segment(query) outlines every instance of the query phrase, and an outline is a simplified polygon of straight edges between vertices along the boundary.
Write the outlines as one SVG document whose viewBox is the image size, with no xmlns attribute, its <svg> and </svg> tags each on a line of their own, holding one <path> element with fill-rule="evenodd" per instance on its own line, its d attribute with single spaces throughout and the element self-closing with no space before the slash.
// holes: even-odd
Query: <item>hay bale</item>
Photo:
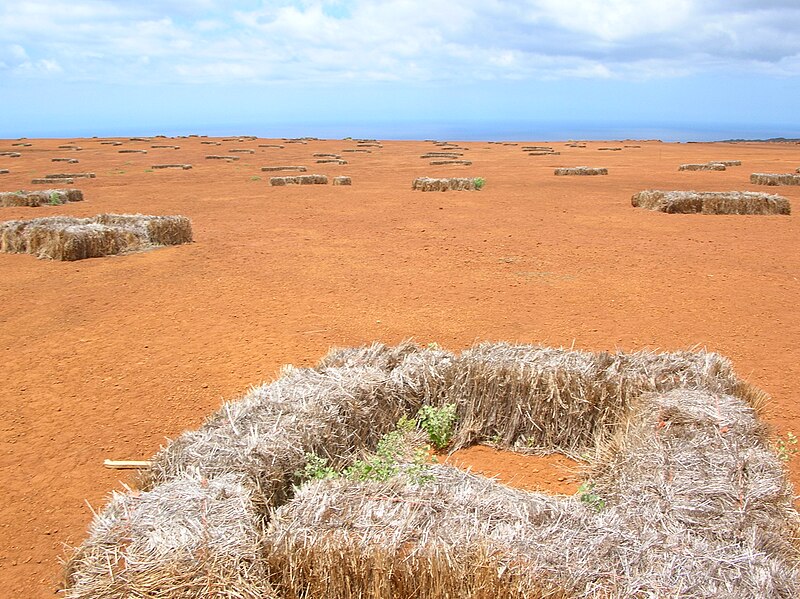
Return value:
<svg viewBox="0 0 800 599">
<path fill-rule="evenodd" d="M 118 150 L 119 153 L 123 153 L 130 154 L 134 153 L 147 154 L 147 150 L 141 149 L 121 149 L 123 150 Z"/>
<path fill-rule="evenodd" d="M 727 167 L 735 166 L 739 166 L 742 164 L 741 160 L 723 160 L 721 161 L 711 161 L 714 163 L 721 164 Z"/>
<path fill-rule="evenodd" d="M 341 159 L 341 157 L 339 154 L 331 153 L 316 153 L 312 154 L 313 157 L 324 158 L 332 158 Z"/>
<path fill-rule="evenodd" d="M 531 156 L 549 156 L 560 155 L 560 152 L 552 151 L 536 151 L 532 152 L 529 152 L 528 155 Z"/>
<path fill-rule="evenodd" d="M 17 206 L 23 206 L 36 207 L 44 205 L 60 205 L 69 202 L 74 202 L 83 201 L 83 195 L 81 190 L 73 189 L 49 189 L 45 190 L 8 192 L 0 192 L 0 206 L 6 207 Z M 38 180 L 43 182 L 52 183 L 52 180 Z"/>
<path fill-rule="evenodd" d="M 156 149 L 173 149 L 177 150 L 180 149 L 180 146 L 174 145 L 151 145 L 151 148 Z"/>
<path fill-rule="evenodd" d="M 17 143 L 12 143 L 11 146 L 30 147 L 33 145 L 31 143 L 19 142 L 15 142 Z"/>
<path fill-rule="evenodd" d="M 762 193 L 733 191 L 729 192 L 662 191 L 658 190 L 646 190 L 633 195 L 631 202 L 634 207 L 670 213 L 733 214 L 748 215 L 791 214 L 791 206 L 788 200 L 780 196 Z"/>
<path fill-rule="evenodd" d="M 397 395 L 386 372 L 367 366 L 317 369 L 287 368 L 278 380 L 253 389 L 240 400 L 227 403 L 197 430 L 186 432 L 153 457 L 151 469 L 143 480 L 144 487 L 149 488 L 180 477 L 187 471 L 196 470 L 210 479 L 233 472 L 246 475 L 256 482 L 256 500 L 263 509 L 283 503 L 291 494 L 296 475 L 306 464 L 306 454 L 313 453 L 325 458 L 337 469 L 349 465 L 361 451 L 374 449 L 382 435 L 392 429 L 403 414 L 404 405 Z"/>
<path fill-rule="evenodd" d="M 220 146 L 221 144 L 221 142 L 209 141 L 202 141 L 199 143 L 206 145 L 211 145 Z"/>
<path fill-rule="evenodd" d="M 795 597 L 800 593 L 798 516 L 792 507 L 792 493 L 782 465 L 769 450 L 763 426 L 753 408 L 741 399 L 725 394 L 681 389 L 640 397 L 614 443 L 606 448 L 586 492 L 573 497 L 558 497 L 515 490 L 446 466 L 432 466 L 416 480 L 403 473 L 384 483 L 335 479 L 311 483 L 301 488 L 293 499 L 273 512 L 264 542 L 276 590 L 289 597 L 469 597 L 492 598 L 541 597 Z"/>
<path fill-rule="evenodd" d="M 600 151 L 620 151 L 623 149 L 620 147 L 601 147 L 597 149 Z"/>
<path fill-rule="evenodd" d="M 21 154 L 17 152 L 0 152 L 0 157 L 18 158 L 21 157 Z"/>
<path fill-rule="evenodd" d="M 181 216 L 157 216 L 104 214 L 89 218 L 78 218 L 61 216 L 40 218 L 23 221 L 8 221 L 0 223 L 0 252 L 13 253 L 28 253 L 40 258 L 69 261 L 140 251 L 166 245 L 175 245 L 192 241 L 191 223 L 188 218 Z"/>
<path fill-rule="evenodd" d="M 578 166 L 580 167 L 560 168 L 555 169 L 554 174 L 557 176 L 572 176 L 570 175 L 581 176 L 608 175 L 608 168 L 592 168 L 584 166 Z"/>
<path fill-rule="evenodd" d="M 162 169 L 178 169 L 187 170 L 192 169 L 192 164 L 157 164 L 150 167 L 155 170 Z"/>
<path fill-rule="evenodd" d="M 750 183 L 754 184 L 771 186 L 786 185 L 800 185 L 800 174 L 776 174 L 754 173 L 750 175 Z"/>
<path fill-rule="evenodd" d="M 237 156 L 219 155 L 208 155 L 204 157 L 207 159 L 218 160 L 225 160 L 229 162 L 238 160 L 241 158 Z"/>
<path fill-rule="evenodd" d="M 476 185 L 476 178 L 439 178 L 419 177 L 412 182 L 412 190 L 426 191 L 471 190 L 479 190 L 481 185 Z"/>
<path fill-rule="evenodd" d="M 554 151 L 553 147 L 549 146 L 522 146 L 521 150 L 525 152 L 552 152 Z"/>
<path fill-rule="evenodd" d="M 242 149 L 230 149 L 229 151 L 233 153 L 239 153 L 254 154 L 255 150 L 250 149 L 246 149 L 240 148 Z"/>
<path fill-rule="evenodd" d="M 306 172 L 308 167 L 302 166 L 268 166 L 266 167 L 262 167 L 260 171 L 266 172 L 289 171 Z"/>
<path fill-rule="evenodd" d="M 709 163 L 695 164 L 683 164 L 679 166 L 679 171 L 725 171 L 726 167 L 724 164 L 713 162 Z"/>
<path fill-rule="evenodd" d="M 322 184 L 327 184 L 328 180 L 327 176 L 314 174 L 310 175 L 289 176 L 283 177 L 270 177 L 270 185 L 273 186 L 299 185 Z"/>
<path fill-rule="evenodd" d="M 61 162 L 75 164 L 75 163 L 79 163 L 79 159 L 69 158 L 53 158 L 52 157 L 51 162 Z"/>
<path fill-rule="evenodd" d="M 55 179 L 53 180 L 68 178 L 96 178 L 95 173 L 86 172 L 84 173 L 62 173 L 44 175 L 46 179 Z"/>
<path fill-rule="evenodd" d="M 370 147 L 383 148 L 382 144 L 378 143 L 364 142 L 359 142 L 361 143 L 357 143 L 357 147 L 362 148 Z"/>
<path fill-rule="evenodd" d="M 258 147 L 265 148 L 273 148 L 282 149 L 286 146 L 278 144 L 259 144 Z"/>
<path fill-rule="evenodd" d="M 354 153 L 371 153 L 371 150 L 363 149 L 345 149 L 341 151 L 343 152 Z"/>
<path fill-rule="evenodd" d="M 68 599 L 155 597 L 166 599 L 240 598 L 257 599 L 275 596 L 268 581 L 268 573 L 261 555 L 263 520 L 253 504 L 254 485 L 244 477 L 229 473 L 209 481 L 198 474 L 189 474 L 146 492 L 113 493 L 109 504 L 95 516 L 89 530 L 89 536 L 74 553 L 66 564 L 64 596 Z"/>
<path fill-rule="evenodd" d="M 10 171 L 7 169 L 0 169 L 0 174 L 9 174 Z"/>
<path fill-rule="evenodd" d="M 333 178 L 332 183 L 334 185 L 341 185 L 348 186 L 352 185 L 351 177 L 347 176 L 337 176 Z"/>
<path fill-rule="evenodd" d="M 436 158 L 456 158 L 464 156 L 463 152 L 429 152 L 419 157 L 425 159 Z"/>
<path fill-rule="evenodd" d="M 345 165 L 349 163 L 345 160 L 341 159 L 319 159 L 315 162 L 321 164 L 331 163 L 341 165 Z"/>
<path fill-rule="evenodd" d="M 73 145 L 62 145 L 58 146 L 58 149 L 64 149 L 79 150 L 83 149 L 81 147 Z"/>
<path fill-rule="evenodd" d="M 100 144 L 103 145 L 121 146 L 124 143 L 117 141 L 101 141 Z"/>
<path fill-rule="evenodd" d="M 35 178 L 31 180 L 31 184 L 39 184 L 50 185 L 54 184 L 65 185 L 70 185 L 74 183 L 74 180 L 70 178 L 60 178 L 56 179 L 48 178 Z"/>
<path fill-rule="evenodd" d="M 467 160 L 434 160 L 430 162 L 430 165 L 463 165 L 467 166 L 472 164 L 472 162 Z"/>
</svg>

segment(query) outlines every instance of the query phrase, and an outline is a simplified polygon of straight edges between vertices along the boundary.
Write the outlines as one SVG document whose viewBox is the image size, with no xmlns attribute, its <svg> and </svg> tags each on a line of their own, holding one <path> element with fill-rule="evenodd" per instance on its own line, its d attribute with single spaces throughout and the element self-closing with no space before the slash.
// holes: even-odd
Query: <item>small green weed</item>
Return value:
<svg viewBox="0 0 800 599">
<path fill-rule="evenodd" d="M 144 172 L 147 173 L 151 173 L 155 171 L 152 169 L 145 169 Z"/>
<path fill-rule="evenodd" d="M 251 176 L 250 179 L 252 181 L 260 181 L 262 180 L 260 176 Z"/>
<path fill-rule="evenodd" d="M 785 462 L 790 461 L 798 452 L 798 437 L 790 431 L 786 433 L 786 438 L 780 437 L 777 440 L 775 446 L 779 459 Z"/>
<path fill-rule="evenodd" d="M 482 177 L 478 177 L 473 179 L 473 183 L 476 190 L 481 190 L 485 184 L 485 179 Z"/>
<path fill-rule="evenodd" d="M 303 470 L 296 474 L 304 480 L 320 480 L 334 478 L 339 476 L 335 469 L 331 468 L 328 464 L 326 459 L 313 453 L 305 453 L 306 464 Z"/>
<path fill-rule="evenodd" d="M 49 200 L 48 205 L 53 206 L 57 206 L 62 204 L 61 200 L 58 193 L 56 192 L 52 192 L 49 197 Z"/>
<path fill-rule="evenodd" d="M 430 441 L 436 449 L 443 449 L 449 444 L 454 430 L 454 426 L 456 419 L 456 405 L 453 403 L 449 403 L 439 408 L 428 406 L 423 406 L 420 410 L 417 417 L 417 421 L 419 428 L 427 433 Z"/>
<path fill-rule="evenodd" d="M 594 492 L 594 484 L 592 483 L 585 482 L 579 487 L 578 492 L 580 501 L 597 511 L 601 511 L 605 506 L 605 502 L 599 495 Z"/>
</svg>

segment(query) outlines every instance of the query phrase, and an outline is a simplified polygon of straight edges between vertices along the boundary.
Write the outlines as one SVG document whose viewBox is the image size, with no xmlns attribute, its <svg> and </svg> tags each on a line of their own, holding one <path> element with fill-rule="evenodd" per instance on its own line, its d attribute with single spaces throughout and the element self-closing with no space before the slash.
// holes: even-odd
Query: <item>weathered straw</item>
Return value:
<svg viewBox="0 0 800 599">
<path fill-rule="evenodd" d="M 40 184 L 49 185 L 57 184 L 62 185 L 70 185 L 74 184 L 74 179 L 70 178 L 35 178 L 31 180 L 31 184 L 35 184 L 40 185 Z"/>
<path fill-rule="evenodd" d="M 48 179 L 77 178 L 96 178 L 96 174 L 89 172 L 82 173 L 62 173 L 50 174 L 44 176 Z"/>
<path fill-rule="evenodd" d="M 178 169 L 187 170 L 192 169 L 192 164 L 157 164 L 150 167 L 155 170 L 160 169 Z"/>
<path fill-rule="evenodd" d="M 475 183 L 475 178 L 437 178 L 421 177 L 414 180 L 412 184 L 412 189 L 422 191 L 443 191 L 454 190 L 458 191 L 465 190 L 478 190 L 479 188 Z"/>
<path fill-rule="evenodd" d="M 79 160 L 74 158 L 53 158 L 52 157 L 51 162 L 56 162 L 73 163 L 71 164 L 79 163 Z"/>
<path fill-rule="evenodd" d="M 266 167 L 262 167 L 260 171 L 267 172 L 287 171 L 306 172 L 308 167 L 302 166 L 268 166 Z"/>
<path fill-rule="evenodd" d="M 270 185 L 275 186 L 298 185 L 325 184 L 329 183 L 326 175 L 311 174 L 313 175 L 285 176 L 287 177 L 270 177 Z"/>
<path fill-rule="evenodd" d="M 432 165 L 462 165 L 467 166 L 472 164 L 472 161 L 464 160 L 434 160 L 429 163 Z"/>
<path fill-rule="evenodd" d="M 748 215 L 791 214 L 791 207 L 789 201 L 784 197 L 762 193 L 736 191 L 726 192 L 665 191 L 655 190 L 645 190 L 632 196 L 631 204 L 636 207 L 669 213 L 735 214 Z"/>
<path fill-rule="evenodd" d="M 332 182 L 333 185 L 349 186 L 353 184 L 352 183 L 351 177 L 347 176 L 334 176 Z"/>
<path fill-rule="evenodd" d="M 679 166 L 678 171 L 726 171 L 726 165 L 721 163 L 715 162 L 710 163 L 694 164 L 683 164 Z"/>
<path fill-rule="evenodd" d="M 775 174 L 753 173 L 750 177 L 750 183 L 755 184 L 772 186 L 785 185 L 800 185 L 800 174 Z"/>
<path fill-rule="evenodd" d="M 43 205 L 47 205 L 64 204 L 68 202 L 77 202 L 83 200 L 83 194 L 81 190 L 73 189 L 46 189 L 48 190 L 5 192 L 0 192 L 0 206 L 6 207 L 15 206 L 24 206 L 37 207 Z M 52 184 L 53 180 L 42 180 Z"/>
<path fill-rule="evenodd" d="M 580 167 L 562 168 L 558 168 L 554 170 L 554 174 L 558 176 L 564 176 L 575 175 L 580 176 L 603 175 L 608 175 L 608 168 L 592 168 L 584 166 L 578 166 Z"/>
</svg>

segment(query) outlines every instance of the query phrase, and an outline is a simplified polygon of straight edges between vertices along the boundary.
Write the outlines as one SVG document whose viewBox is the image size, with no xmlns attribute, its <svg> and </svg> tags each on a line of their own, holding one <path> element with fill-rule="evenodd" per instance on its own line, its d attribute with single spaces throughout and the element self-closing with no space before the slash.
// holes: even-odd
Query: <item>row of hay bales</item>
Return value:
<svg viewBox="0 0 800 599">
<path fill-rule="evenodd" d="M 412 190 L 427 192 L 428 191 L 446 191 L 450 190 L 461 191 L 467 190 L 468 191 L 480 190 L 483 185 L 483 178 L 441 178 L 419 177 L 412 182 Z"/>
<path fill-rule="evenodd" d="M 94 217 L 86 218 L 58 216 L 0 222 L 0 252 L 31 254 L 39 258 L 69 261 L 140 251 L 154 247 L 187 243 L 192 240 L 192 228 L 188 218 L 181 216 L 159 216 L 103 214 Z"/>
<path fill-rule="evenodd" d="M 554 169 L 554 174 L 557 176 L 585 176 L 608 175 L 608 168 L 597 167 L 577 166 L 579 167 L 561 168 Z"/>
<path fill-rule="evenodd" d="M 800 174 L 794 174 L 790 173 L 780 174 L 754 173 L 750 175 L 750 182 L 754 184 L 771 186 L 786 185 L 800 185 Z M 800 173 L 800 168 L 797 172 Z"/>
<path fill-rule="evenodd" d="M 69 202 L 76 202 L 83 201 L 83 194 L 81 190 L 75 189 L 46 189 L 48 190 L 26 191 L 22 190 L 14 192 L 0 192 L 0 207 L 14 207 L 19 206 L 38 207 L 44 205 L 60 205 Z"/>
<path fill-rule="evenodd" d="M 797 514 L 781 463 L 769 448 L 766 428 L 756 417 L 765 395 L 737 378 L 728 360 L 711 352 L 597 353 L 500 343 L 478 345 L 459 354 L 405 343 L 333 350 L 314 368 L 286 368 L 279 379 L 221 407 L 199 430 L 186 432 L 156 455 L 140 490 L 117 494 L 93 520 L 89 536 L 68 562 L 65 596 L 69 599 L 140 597 L 182 598 L 219 597 L 441 598 L 717 596 L 795 597 L 800 591 Z M 523 492 L 444 466 L 428 466 L 424 482 L 401 473 L 384 483 L 336 478 L 294 487 L 310 451 L 339 470 L 372 448 L 402 415 L 414 415 L 421 406 L 455 403 L 458 417 L 453 447 L 484 441 L 532 452 L 591 452 L 596 456 L 587 481 L 590 491 L 571 498 Z"/>
<path fill-rule="evenodd" d="M 326 185 L 328 182 L 328 177 L 324 175 L 311 174 L 313 175 L 300 175 L 294 176 L 270 177 L 270 186 L 276 186 L 299 185 Z M 352 179 L 348 176 L 335 176 L 332 181 L 332 185 L 343 185 L 348 186 L 352 184 Z"/>
<path fill-rule="evenodd" d="M 733 214 L 748 215 L 789 215 L 791 211 L 791 206 L 788 200 L 781 196 L 763 193 L 734 191 L 727 192 L 666 191 L 658 190 L 646 190 L 632 195 L 631 203 L 635 207 L 669 213 Z"/>
</svg>

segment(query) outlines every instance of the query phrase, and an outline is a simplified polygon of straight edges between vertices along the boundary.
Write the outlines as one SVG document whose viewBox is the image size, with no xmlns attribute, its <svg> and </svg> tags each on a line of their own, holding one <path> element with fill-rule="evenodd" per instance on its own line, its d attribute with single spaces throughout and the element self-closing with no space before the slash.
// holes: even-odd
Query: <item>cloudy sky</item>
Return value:
<svg viewBox="0 0 800 599">
<path fill-rule="evenodd" d="M 635 136 L 693 139 L 735 136 L 800 135 L 800 0 L 295 0 L 128 0 L 6 1 L 0 6 L 0 136 L 159 133 L 243 133 L 285 135 L 412 137 L 512 138 Z"/>
</svg>

